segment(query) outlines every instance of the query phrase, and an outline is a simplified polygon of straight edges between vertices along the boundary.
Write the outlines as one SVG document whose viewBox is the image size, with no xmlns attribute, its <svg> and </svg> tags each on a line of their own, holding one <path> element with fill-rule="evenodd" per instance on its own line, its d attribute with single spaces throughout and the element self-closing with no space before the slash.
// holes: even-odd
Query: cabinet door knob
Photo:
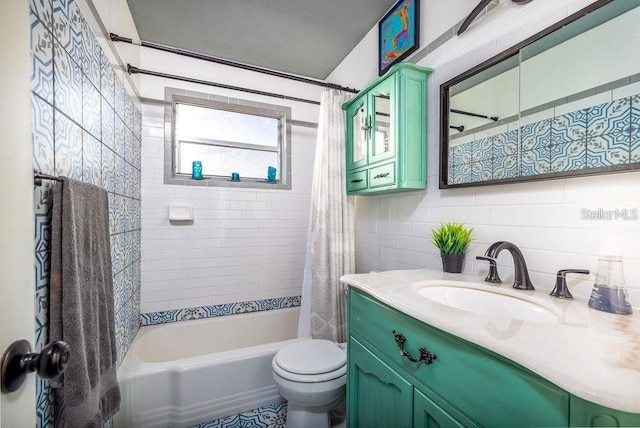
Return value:
<svg viewBox="0 0 640 428">
<path fill-rule="evenodd" d="M 25 340 L 19 340 L 11 344 L 2 356 L 1 367 L 1 393 L 10 393 L 16 391 L 20 387 L 28 373 L 36 371 L 39 376 L 44 379 L 50 379 L 58 376 L 64 372 L 68 363 L 70 354 L 68 344 L 62 341 L 58 341 L 52 342 L 45 346 L 41 353 L 32 353 L 30 343 Z"/>
<path fill-rule="evenodd" d="M 412 357 L 410 353 L 404 350 L 404 345 L 406 341 L 406 337 L 401 333 L 393 330 L 393 332 L 396 343 L 401 350 L 400 354 L 407 359 L 412 362 L 419 362 L 424 361 L 425 365 L 430 365 L 437 358 L 436 354 L 432 353 L 425 347 L 420 347 L 418 350 L 420 356 L 417 358 Z"/>
</svg>

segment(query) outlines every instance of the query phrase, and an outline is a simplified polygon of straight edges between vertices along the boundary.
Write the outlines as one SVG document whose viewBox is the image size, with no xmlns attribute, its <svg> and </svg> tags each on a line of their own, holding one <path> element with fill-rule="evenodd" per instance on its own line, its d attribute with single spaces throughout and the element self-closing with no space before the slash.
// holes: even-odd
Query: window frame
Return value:
<svg viewBox="0 0 640 428">
<path fill-rule="evenodd" d="M 165 139 L 164 184 L 177 184 L 218 187 L 260 188 L 290 190 L 292 182 L 291 165 L 291 108 L 272 104 L 260 103 L 253 101 L 200 93 L 171 88 L 165 88 L 165 95 L 164 133 Z M 239 113 L 274 118 L 280 121 L 279 130 L 279 145 L 274 147 L 197 138 L 180 140 L 187 143 L 206 144 L 227 147 L 273 152 L 279 153 L 280 163 L 277 167 L 279 171 L 279 179 L 273 183 L 266 181 L 266 169 L 264 178 L 253 178 L 241 177 L 241 181 L 237 182 L 231 181 L 230 177 L 205 175 L 203 180 L 192 180 L 190 174 L 184 173 L 177 173 L 178 149 L 175 132 L 176 111 L 175 107 L 178 103 Z M 221 144 L 212 144 L 214 141 Z"/>
</svg>

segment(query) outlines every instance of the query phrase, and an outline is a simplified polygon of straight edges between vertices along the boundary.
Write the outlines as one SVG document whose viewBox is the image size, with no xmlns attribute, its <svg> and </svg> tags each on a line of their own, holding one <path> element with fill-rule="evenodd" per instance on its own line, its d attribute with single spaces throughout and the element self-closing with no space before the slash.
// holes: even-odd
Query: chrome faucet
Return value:
<svg viewBox="0 0 640 428">
<path fill-rule="evenodd" d="M 514 263 L 514 278 L 513 288 L 524 290 L 533 290 L 535 289 L 530 279 L 524 257 L 518 247 L 513 243 L 505 241 L 498 241 L 491 245 L 486 251 L 484 256 L 477 256 L 475 259 L 489 261 L 490 265 L 489 272 L 485 280 L 486 282 L 497 283 L 502 282 L 497 271 L 497 257 L 502 250 L 508 250 L 512 255 Z"/>
</svg>

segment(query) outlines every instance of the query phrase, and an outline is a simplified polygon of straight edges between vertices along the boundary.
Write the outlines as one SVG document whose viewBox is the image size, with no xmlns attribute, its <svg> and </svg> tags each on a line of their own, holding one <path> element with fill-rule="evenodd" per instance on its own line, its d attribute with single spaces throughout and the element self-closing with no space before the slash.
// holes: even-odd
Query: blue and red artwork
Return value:
<svg viewBox="0 0 640 428">
<path fill-rule="evenodd" d="M 400 0 L 379 23 L 379 41 L 380 45 L 379 56 L 379 74 L 381 75 L 392 65 L 397 61 L 401 60 L 418 47 L 418 35 L 416 14 L 418 13 L 418 0 Z"/>
</svg>

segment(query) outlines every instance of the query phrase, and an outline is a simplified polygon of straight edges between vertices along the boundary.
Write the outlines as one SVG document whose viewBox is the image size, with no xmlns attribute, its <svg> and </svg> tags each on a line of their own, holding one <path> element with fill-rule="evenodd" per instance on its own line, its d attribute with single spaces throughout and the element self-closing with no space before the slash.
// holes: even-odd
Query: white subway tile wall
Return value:
<svg viewBox="0 0 640 428">
<path fill-rule="evenodd" d="M 293 185 L 291 190 L 276 190 L 169 185 L 163 183 L 164 158 L 163 109 L 146 104 L 143 108 L 142 173 L 142 280 L 141 313 L 146 313 L 300 295 L 303 275 L 316 133 L 315 128 L 292 126 L 292 160 Z M 195 220 L 191 225 L 170 224 L 168 217 L 168 207 L 173 204 L 194 206 Z"/>
</svg>

